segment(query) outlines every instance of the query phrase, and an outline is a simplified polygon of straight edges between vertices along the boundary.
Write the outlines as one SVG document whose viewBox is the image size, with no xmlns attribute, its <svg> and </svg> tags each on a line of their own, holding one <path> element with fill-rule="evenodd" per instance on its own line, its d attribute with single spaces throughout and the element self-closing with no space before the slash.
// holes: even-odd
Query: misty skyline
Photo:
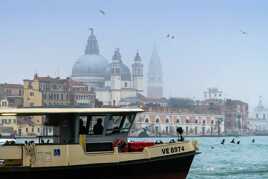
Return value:
<svg viewBox="0 0 268 179">
<path fill-rule="evenodd" d="M 240 99 L 249 103 L 250 108 L 257 106 L 259 95 L 263 97 L 264 104 L 268 106 L 268 85 L 266 80 L 268 63 L 268 52 L 266 47 L 268 24 L 267 20 L 268 14 L 267 10 L 268 2 L 264 1 L 219 1 L 205 0 L 201 2 L 193 1 L 126 1 L 120 0 L 102 1 L 78 1 L 72 2 L 60 0 L 56 1 L 49 0 L 45 1 L 32 0 L 20 1 L 12 1 L 2 0 L 0 4 L 0 58 L 1 62 L 0 83 L 22 83 L 23 79 L 32 78 L 34 73 L 45 75 L 66 77 L 71 75 L 72 67 L 77 58 L 83 55 L 90 27 L 94 28 L 100 47 L 100 53 L 110 61 L 115 48 L 120 48 L 123 60 L 128 66 L 132 63 L 137 49 L 139 51 L 145 66 L 145 80 L 147 76 L 148 65 L 154 45 L 156 43 L 163 67 L 164 93 L 166 97 L 175 96 L 199 99 L 203 97 L 203 92 L 209 87 L 216 87 L 223 91 L 226 98 Z M 175 35 L 175 39 L 166 38 L 167 34 Z M 105 11 L 106 15 L 100 14 L 100 10 Z"/>
</svg>

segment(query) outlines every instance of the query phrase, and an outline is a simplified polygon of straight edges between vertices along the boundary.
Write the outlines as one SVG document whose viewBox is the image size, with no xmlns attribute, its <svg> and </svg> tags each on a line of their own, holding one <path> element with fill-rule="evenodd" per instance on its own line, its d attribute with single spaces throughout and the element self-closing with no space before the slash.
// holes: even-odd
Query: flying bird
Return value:
<svg viewBox="0 0 268 179">
<path fill-rule="evenodd" d="M 169 38 L 170 36 L 170 34 L 167 34 L 166 37 Z"/>
<path fill-rule="evenodd" d="M 171 35 L 171 39 L 175 39 L 175 38 L 174 34 L 172 37 Z"/>
<path fill-rule="evenodd" d="M 239 31 L 244 35 L 247 35 L 248 33 L 242 30 Z"/>
<path fill-rule="evenodd" d="M 102 15 L 106 15 L 105 11 L 100 9 L 99 11 Z"/>
</svg>

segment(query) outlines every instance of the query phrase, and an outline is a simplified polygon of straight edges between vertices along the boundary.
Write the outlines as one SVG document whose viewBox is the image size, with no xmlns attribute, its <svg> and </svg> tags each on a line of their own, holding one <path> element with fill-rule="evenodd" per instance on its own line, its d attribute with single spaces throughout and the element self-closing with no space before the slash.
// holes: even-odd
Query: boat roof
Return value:
<svg viewBox="0 0 268 179">
<path fill-rule="evenodd" d="M 3 108 L 5 109 L 0 109 L 0 116 L 35 116 L 40 115 L 59 114 L 81 114 L 85 115 L 96 114 L 102 114 L 121 113 L 136 113 L 143 112 L 143 109 L 139 108 Z"/>
</svg>

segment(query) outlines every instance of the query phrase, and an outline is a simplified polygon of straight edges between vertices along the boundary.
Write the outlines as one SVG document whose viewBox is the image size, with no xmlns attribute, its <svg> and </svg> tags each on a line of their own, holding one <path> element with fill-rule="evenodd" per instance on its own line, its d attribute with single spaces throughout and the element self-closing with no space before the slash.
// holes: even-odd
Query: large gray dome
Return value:
<svg viewBox="0 0 268 179">
<path fill-rule="evenodd" d="M 99 49 L 98 42 L 94 33 L 93 29 L 91 27 L 91 33 L 87 41 L 87 44 L 85 50 L 85 54 L 78 59 L 74 65 L 72 71 L 72 77 L 79 78 L 89 77 L 88 80 L 96 82 L 94 77 L 98 77 L 96 78 L 99 79 L 99 77 L 104 77 L 104 72 L 108 64 L 108 62 L 103 56 L 99 54 Z"/>
<path fill-rule="evenodd" d="M 108 64 L 108 62 L 102 55 L 96 54 L 87 54 L 82 56 L 76 61 L 76 62 L 73 67 L 72 72 L 72 77 L 79 77 L 83 76 L 92 77 L 104 77 L 104 72 Z"/>
<path fill-rule="evenodd" d="M 126 81 L 131 81 L 131 74 L 129 69 L 125 64 L 121 62 L 120 64 L 120 68 L 121 80 Z M 107 68 L 106 67 L 105 74 L 105 80 L 108 81 L 106 80 L 111 80 L 112 68 L 112 64 L 111 62 Z"/>
</svg>

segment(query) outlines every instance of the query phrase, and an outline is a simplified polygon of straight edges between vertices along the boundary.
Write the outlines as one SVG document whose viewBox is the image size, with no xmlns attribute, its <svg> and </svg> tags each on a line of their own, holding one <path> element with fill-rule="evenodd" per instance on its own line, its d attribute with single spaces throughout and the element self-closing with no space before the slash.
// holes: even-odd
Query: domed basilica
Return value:
<svg viewBox="0 0 268 179">
<path fill-rule="evenodd" d="M 94 89 L 96 93 L 96 98 L 104 103 L 102 105 L 119 106 L 123 100 L 128 98 L 137 97 L 137 94 L 143 92 L 143 66 L 141 58 L 138 52 L 137 52 L 132 65 L 132 72 L 128 66 L 123 63 L 121 55 L 119 49 L 116 49 L 113 55 L 110 63 L 106 58 L 101 55 L 99 49 L 98 42 L 94 33 L 93 29 L 91 29 L 91 33 L 88 39 L 84 54 L 80 57 L 78 59 L 73 66 L 72 73 L 72 79 L 78 81 L 82 82 L 88 85 L 89 87 Z"/>
</svg>

